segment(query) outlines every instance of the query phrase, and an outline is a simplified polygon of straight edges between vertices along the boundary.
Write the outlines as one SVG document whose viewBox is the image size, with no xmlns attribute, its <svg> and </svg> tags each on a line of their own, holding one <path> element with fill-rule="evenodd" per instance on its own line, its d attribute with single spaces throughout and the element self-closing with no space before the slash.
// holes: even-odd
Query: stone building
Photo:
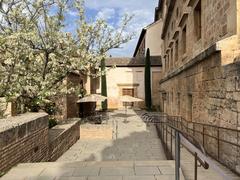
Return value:
<svg viewBox="0 0 240 180">
<path fill-rule="evenodd" d="M 160 82 L 161 109 L 169 115 L 177 115 L 181 116 L 189 121 L 191 121 L 231 128 L 240 129 L 240 69 L 239 57 L 240 17 L 240 1 L 236 0 L 213 0 L 209 1 L 205 0 L 161 0 L 156 10 L 156 17 L 162 19 L 163 25 L 161 32 L 162 46 L 161 45 L 163 64 L 163 76 Z"/>
<path fill-rule="evenodd" d="M 150 51 L 151 56 L 160 56 L 161 54 L 161 42 L 162 44 L 161 38 L 162 20 L 163 19 L 158 19 L 160 20 L 157 20 L 151 24 L 142 29 L 137 45 L 135 49 L 133 57 L 145 57 L 146 52 L 149 47 Z"/>
<path fill-rule="evenodd" d="M 240 172 L 240 164 L 239 147 L 240 141 L 239 137 L 240 123 L 240 64 L 239 60 L 240 36 L 240 0 L 161 0 L 155 11 L 155 20 L 162 20 L 161 37 L 161 54 L 163 67 L 161 80 L 159 82 L 160 104 L 161 110 L 174 118 L 178 118 L 187 121 L 187 133 L 194 136 L 197 141 L 200 142 L 208 154 L 215 159 L 222 163 L 235 172 Z"/>
<path fill-rule="evenodd" d="M 77 102 L 79 99 L 78 94 L 76 93 L 72 93 L 62 96 L 55 97 L 55 101 L 58 109 L 57 110 L 57 114 L 56 116 L 58 120 L 65 120 L 69 118 L 72 118 L 79 117 L 79 107 L 77 103 Z M 87 77 L 86 75 L 73 72 L 71 73 L 69 73 L 64 80 L 63 83 L 66 83 L 66 86 L 69 90 L 72 86 L 73 87 L 77 89 L 75 90 L 86 89 L 86 91 L 90 91 L 87 88 L 87 81 L 88 83 Z"/>
<path fill-rule="evenodd" d="M 144 71 L 145 67 L 144 58 L 122 58 L 110 58 L 106 59 L 106 65 L 107 69 L 106 77 L 107 81 L 108 103 L 108 109 L 116 109 L 124 107 L 122 103 L 118 98 L 123 95 L 128 95 L 143 99 L 145 99 L 144 86 Z M 158 56 L 152 56 L 151 61 L 152 69 L 151 67 L 152 81 L 152 88 L 153 106 L 159 106 L 160 98 L 159 96 L 158 83 L 160 79 L 161 69 L 161 58 Z M 144 108 L 146 103 L 142 102 L 143 103 L 134 103 L 134 107 Z M 97 90 L 97 94 L 101 92 L 100 86 Z"/>
</svg>

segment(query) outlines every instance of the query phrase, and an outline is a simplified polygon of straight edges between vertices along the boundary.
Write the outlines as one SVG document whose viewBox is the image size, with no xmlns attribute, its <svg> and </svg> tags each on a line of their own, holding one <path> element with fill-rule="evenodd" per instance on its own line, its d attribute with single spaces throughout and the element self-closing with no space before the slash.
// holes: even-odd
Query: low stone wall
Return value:
<svg viewBox="0 0 240 180">
<path fill-rule="evenodd" d="M 28 162 L 33 162 L 48 161 L 48 141 L 48 115 L 45 113 L 29 113 L 15 117 L 7 119 L 0 119 L 0 172 L 6 171 L 15 165 L 19 163 Z"/>
<path fill-rule="evenodd" d="M 80 139 L 88 140 L 95 139 L 100 139 L 109 140 L 113 139 L 113 129 L 112 124 L 99 124 L 101 125 L 93 124 L 82 124 L 80 127 Z"/>
<path fill-rule="evenodd" d="M 0 174 L 7 171 L 11 168 L 19 163 L 34 162 L 42 162 L 53 161 L 60 157 L 63 153 L 69 149 L 79 138 L 80 134 L 79 121 L 77 120 L 67 121 L 60 125 L 55 126 L 54 128 L 49 130 L 48 125 L 48 115 L 45 113 L 29 113 L 17 116 L 6 119 L 0 119 Z"/>
<path fill-rule="evenodd" d="M 65 124 L 61 124 L 56 126 L 49 131 L 49 161 L 54 161 L 56 160 L 65 152 L 79 139 L 80 135 L 80 122 L 76 119 L 77 120 L 67 121 L 63 123 Z"/>
</svg>

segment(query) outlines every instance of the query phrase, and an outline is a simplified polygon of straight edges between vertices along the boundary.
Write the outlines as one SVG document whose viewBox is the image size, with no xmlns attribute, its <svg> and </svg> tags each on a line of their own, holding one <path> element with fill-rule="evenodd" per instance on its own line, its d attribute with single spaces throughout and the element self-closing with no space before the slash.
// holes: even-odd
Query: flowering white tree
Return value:
<svg viewBox="0 0 240 180">
<path fill-rule="evenodd" d="M 119 48 L 121 44 L 128 42 L 134 35 L 126 33 L 126 29 L 132 17 L 124 16 L 122 21 L 122 25 L 115 29 L 109 25 L 106 21 L 100 19 L 92 21 L 88 21 L 85 16 L 84 7 L 84 2 L 80 0 L 0 0 L 0 96 L 21 98 L 25 100 L 27 106 L 36 105 L 40 107 L 45 101 L 49 101 L 54 96 L 60 93 L 68 93 L 62 82 L 69 72 L 73 72 L 90 73 L 89 69 L 98 67 L 101 59 L 105 58 L 109 50 L 115 48 Z M 76 32 L 69 33 L 65 31 L 66 23 L 66 14 L 72 10 L 76 11 L 78 16 Z"/>
</svg>

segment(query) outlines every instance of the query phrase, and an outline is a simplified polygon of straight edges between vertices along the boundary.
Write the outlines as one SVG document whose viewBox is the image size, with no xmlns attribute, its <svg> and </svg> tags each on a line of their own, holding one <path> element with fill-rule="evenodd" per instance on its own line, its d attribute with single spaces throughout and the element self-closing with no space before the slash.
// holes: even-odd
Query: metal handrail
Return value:
<svg viewBox="0 0 240 180">
<path fill-rule="evenodd" d="M 203 132 L 195 130 L 194 122 L 191 122 L 183 121 L 183 118 L 179 116 L 157 115 L 154 115 L 154 118 L 149 120 L 149 118 L 144 120 L 146 121 L 144 122 L 151 123 L 158 123 L 162 125 L 164 126 L 160 128 L 160 132 L 162 130 L 160 134 L 163 144 L 164 142 L 164 138 L 166 137 L 166 141 L 165 148 L 168 148 L 167 135 L 168 134 L 170 134 L 168 130 L 167 126 L 171 128 L 171 154 L 172 154 L 172 129 L 173 129 L 178 133 L 182 135 L 178 136 L 185 140 L 183 142 L 187 142 L 194 146 L 198 151 L 199 152 L 193 151 L 191 151 L 187 146 L 186 148 L 191 154 L 195 156 L 195 175 L 195 179 L 197 179 L 197 164 L 196 162 L 199 161 L 202 166 L 206 169 L 210 166 L 207 162 L 210 162 L 214 169 L 226 179 L 230 179 L 226 174 L 222 173 L 218 166 L 209 158 L 207 157 L 207 153 L 204 147 L 204 137 L 209 135 L 209 137 L 212 137 L 208 134 L 204 133 L 204 127 L 208 125 L 200 123 L 196 123 L 196 124 L 201 125 L 203 125 Z M 217 152 L 218 159 L 220 154 L 219 145 L 219 141 L 231 144 L 237 147 L 240 147 L 239 145 L 219 138 L 219 130 L 223 127 L 213 126 L 215 125 L 210 125 L 208 126 L 212 128 L 212 127 L 217 128 L 218 136 L 213 138 L 218 140 L 218 148 Z M 200 143 L 195 137 L 190 134 L 189 133 L 190 130 L 194 133 L 192 134 L 198 133 L 203 135 L 203 144 Z M 223 128 L 225 130 L 236 131 L 240 134 L 240 131 L 234 129 L 228 128 Z M 193 125 L 193 129 L 190 129 L 188 124 L 188 123 L 192 123 Z M 176 171 L 176 177 L 178 176 L 179 179 L 179 172 Z M 199 158 L 199 153 L 201 153 L 201 158 Z M 177 149 L 175 145 L 176 154 L 178 148 Z M 152 116 L 152 115 L 148 115 L 148 117 L 153 117 Z M 187 132 L 183 131 L 184 127 Z M 175 141 L 177 136 L 175 133 Z M 165 135 L 164 131 L 166 130 L 166 135 Z M 176 167 L 178 165 L 177 161 L 176 163 Z M 212 158 L 217 160 L 215 157 Z M 147 117 L 146 113 L 144 116 L 146 116 Z M 234 172 L 238 174 L 238 173 L 234 171 Z M 165 124 L 166 127 L 164 127 Z M 189 139 L 191 138 L 192 140 Z"/>
<path fill-rule="evenodd" d="M 214 154 L 211 150 L 209 153 L 209 148 L 206 149 L 206 152 L 214 159 L 218 161 L 229 168 L 230 169 L 235 173 L 239 175 L 240 175 L 235 169 L 235 167 L 230 166 L 223 160 L 222 160 L 220 155 L 222 151 L 221 150 L 221 144 L 228 144 L 234 147 L 235 148 L 240 148 L 240 143 L 238 142 L 234 142 L 230 140 L 223 138 L 222 138 L 221 134 L 225 134 L 230 133 L 237 137 L 236 138 L 236 139 L 240 139 L 240 130 L 229 128 L 222 127 L 214 125 L 205 124 L 201 123 L 193 122 L 186 121 L 185 119 L 180 116 L 170 116 L 166 115 L 166 117 L 158 116 L 162 119 L 166 119 L 176 127 L 182 127 L 180 128 L 189 134 L 193 134 L 193 136 L 199 135 L 198 136 L 199 138 L 202 137 L 200 140 L 202 139 L 202 144 L 204 148 L 205 146 L 207 141 L 211 139 L 215 141 L 216 143 L 216 148 L 217 150 Z M 209 133 L 207 132 L 213 132 L 213 134 Z M 199 128 L 203 130 L 199 130 L 199 129 Z"/>
<path fill-rule="evenodd" d="M 171 121 L 177 121 L 177 123 L 181 123 L 187 130 L 188 131 L 192 131 L 194 135 L 198 133 L 199 136 L 202 136 L 202 143 L 204 148 L 206 140 L 209 140 L 206 138 L 211 138 L 215 140 L 217 144 L 216 149 L 217 147 L 217 153 L 213 153 L 213 152 L 208 153 L 208 147 L 206 150 L 209 155 L 214 159 L 226 166 L 235 173 L 239 175 L 240 175 L 239 172 L 236 171 L 234 167 L 230 166 L 225 161 L 221 159 L 220 153 L 222 152 L 220 147 L 221 143 L 228 144 L 236 148 L 240 148 L 240 144 L 238 143 L 239 142 L 235 143 L 232 141 L 221 138 L 221 133 L 227 133 L 229 132 L 235 135 L 236 137 L 236 139 L 240 139 L 240 130 L 229 128 L 221 127 L 214 125 L 205 124 L 194 122 L 189 122 L 185 120 L 185 119 L 181 117 L 173 118 L 172 116 L 168 116 L 168 117 L 170 120 Z M 210 129 L 211 129 L 211 132 L 215 132 L 216 135 L 215 136 L 208 133 L 206 131 Z M 202 131 L 196 129 L 199 125 L 202 130 Z M 192 128 L 188 128 L 191 124 Z M 185 122 L 187 125 L 186 127 L 184 124 Z"/>
</svg>

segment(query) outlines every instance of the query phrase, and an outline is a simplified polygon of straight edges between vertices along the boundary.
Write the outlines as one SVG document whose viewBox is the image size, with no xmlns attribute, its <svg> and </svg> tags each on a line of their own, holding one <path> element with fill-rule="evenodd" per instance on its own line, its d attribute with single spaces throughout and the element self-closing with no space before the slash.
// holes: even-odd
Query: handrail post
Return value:
<svg viewBox="0 0 240 180">
<path fill-rule="evenodd" d="M 219 161 L 220 157 L 220 137 L 219 128 L 216 129 L 218 129 L 217 134 L 217 149 L 218 147 L 217 152 L 217 158 Z"/>
<path fill-rule="evenodd" d="M 205 133 L 205 126 L 203 124 L 203 132 L 202 136 L 203 148 L 206 146 L 204 146 L 205 142 L 205 138 L 204 140 L 205 135 L 204 137 Z"/>
<path fill-rule="evenodd" d="M 166 149 L 168 149 L 168 126 L 166 124 L 166 135 L 165 133 L 166 137 L 165 135 L 166 141 Z"/>
<path fill-rule="evenodd" d="M 170 139 L 171 145 L 170 147 L 171 151 L 171 158 L 173 156 L 172 149 L 173 149 L 172 146 L 172 137 L 173 139 L 172 135 L 173 137 L 172 132 L 172 127 L 171 130 L 171 141 Z"/>
<path fill-rule="evenodd" d="M 180 180 L 180 136 L 178 131 L 175 131 L 175 180 Z"/>
<path fill-rule="evenodd" d="M 194 162 L 195 160 L 195 167 L 194 180 L 197 180 L 198 164 L 197 163 L 198 158 L 197 160 L 198 157 L 196 152 L 194 155 L 194 160 L 195 158 Z"/>
</svg>

